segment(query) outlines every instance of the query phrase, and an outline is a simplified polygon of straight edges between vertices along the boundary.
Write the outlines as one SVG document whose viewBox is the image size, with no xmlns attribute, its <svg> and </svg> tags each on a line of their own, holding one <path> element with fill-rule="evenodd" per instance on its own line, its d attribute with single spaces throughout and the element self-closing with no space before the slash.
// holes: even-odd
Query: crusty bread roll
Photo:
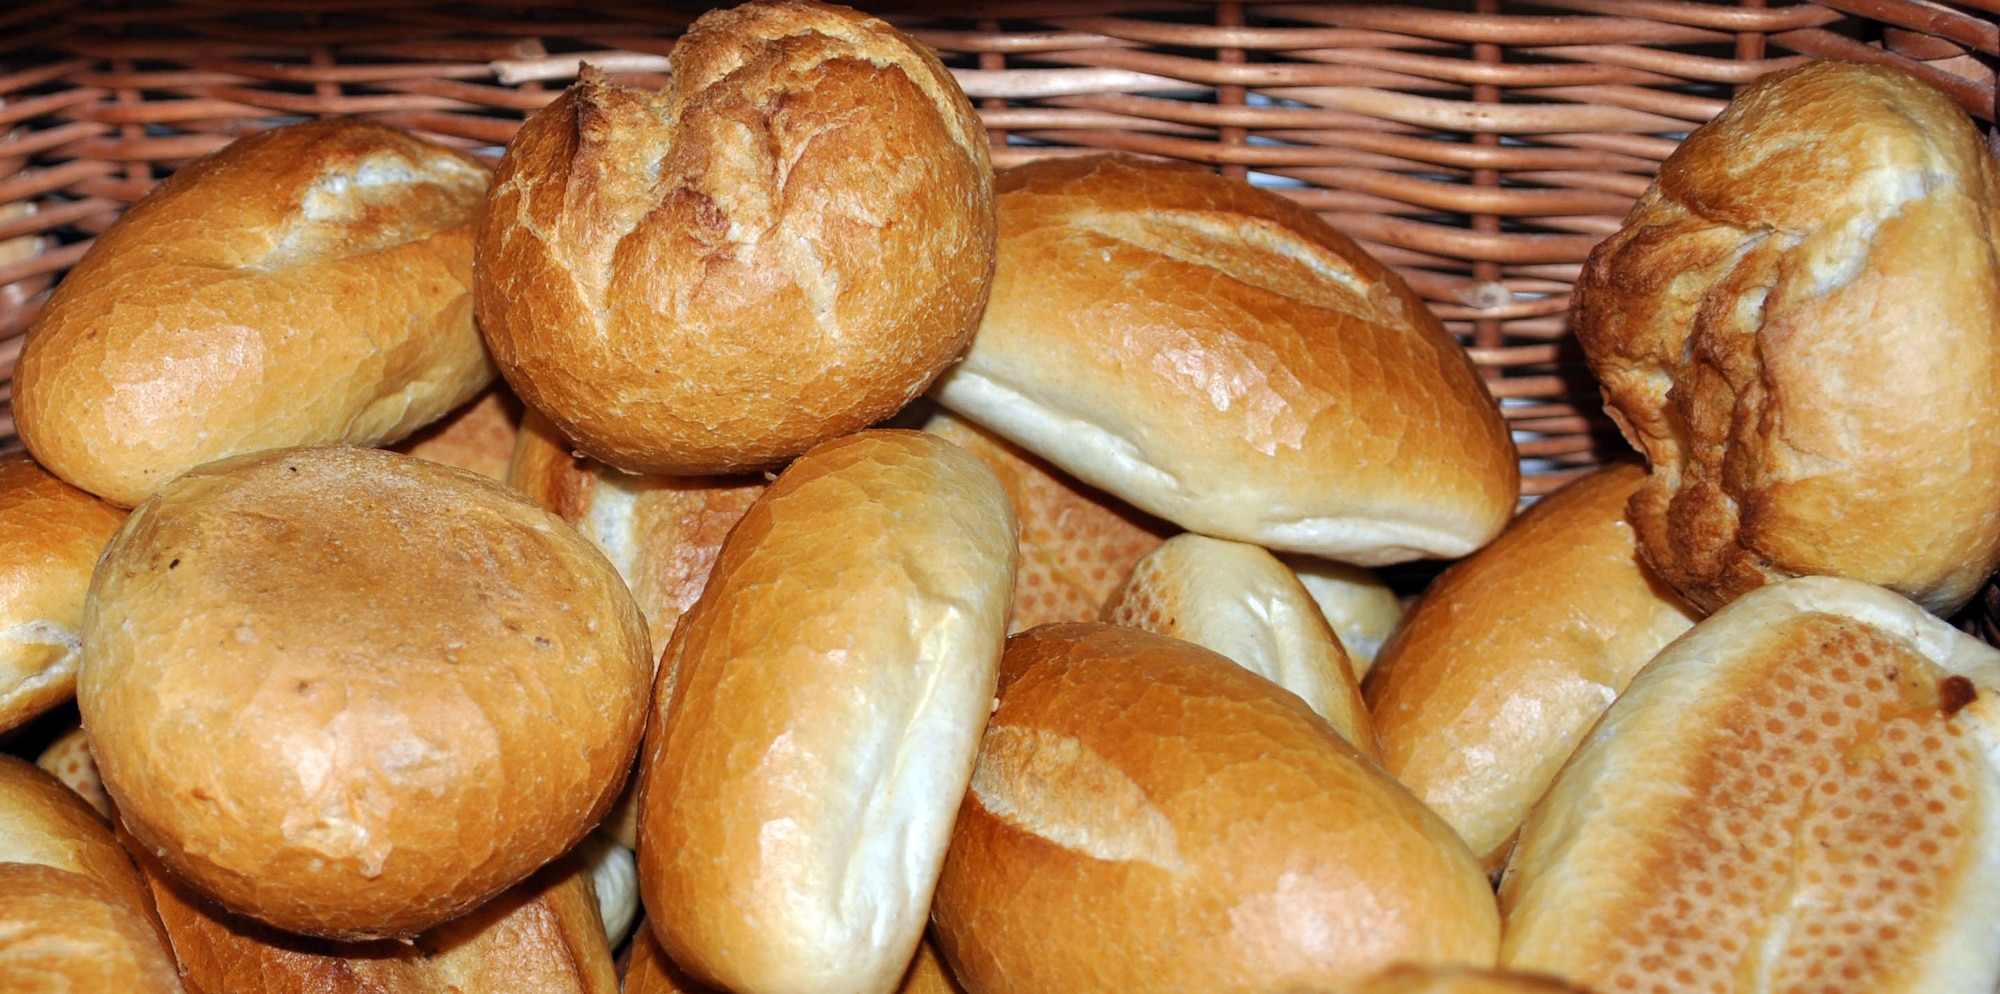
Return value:
<svg viewBox="0 0 2000 994">
<path fill-rule="evenodd" d="M 1592 732 L 1526 822 L 1499 894 L 1507 921 L 1503 962 L 1516 968 L 1549 971 L 1601 991 L 1644 990 L 1671 977 L 1674 989 L 1749 993 L 1831 989 L 1889 994 L 1992 994 L 2000 980 L 2000 654 L 1880 587 L 1813 576 L 1766 586 L 1742 597 L 1680 638 L 1645 668 Z"/>
<path fill-rule="evenodd" d="M 2000 406 L 2000 169 L 1956 102 L 1896 69 L 1822 61 L 1772 74 L 1737 96 L 1726 111 L 1682 142 L 1620 230 L 1594 250 L 1576 288 L 1572 323 L 1616 422 L 1652 464 L 1652 476 L 1630 507 L 1645 556 L 1662 577 L 1709 612 L 1760 584 L 1791 575 L 1839 575 L 1887 586 L 1944 615 L 1967 601 L 2000 561 Z"/>
<path fill-rule="evenodd" d="M 1290 567 L 1311 596 L 1347 652 L 1357 678 L 1365 679 L 1371 671 L 1379 651 L 1401 621 L 1405 611 L 1401 598 L 1383 579 L 1371 570 L 1315 557 L 1292 555 L 1280 558 Z"/>
<path fill-rule="evenodd" d="M 72 697 L 81 653 L 79 632 L 86 590 L 98 555 L 123 523 L 126 513 L 48 473 L 23 453 L 0 455 L 0 732 L 11 730 Z"/>
<path fill-rule="evenodd" d="M 573 526 L 601 550 L 623 576 L 647 622 L 652 646 L 665 647 L 682 615 L 698 601 L 724 539 L 768 483 L 763 476 L 683 477 L 626 473 L 575 452 L 545 416 L 530 410 L 524 419 L 507 477 L 509 484 Z"/>
<path fill-rule="evenodd" d="M 571 857 L 561 858 L 520 884 L 462 916 L 406 941 L 384 940 L 346 943 L 282 933 L 251 919 L 231 915 L 168 874 L 140 848 L 136 852 L 186 981 L 196 994 L 619 994 L 618 982 L 610 948 L 598 918 L 588 872 Z"/>
<path fill-rule="evenodd" d="M 1200 646 L 1119 626 L 1048 625 L 1012 638 L 1003 662 L 998 707 L 991 718 L 934 903 L 937 939 L 955 977 L 973 994 L 1008 992 L 1214 992 L 1337 989 L 1403 960 L 1491 967 L 1499 939 L 1499 919 L 1489 885 L 1464 845 L 1441 820 L 1342 740 L 1297 697 Z"/>
<path fill-rule="evenodd" d="M 965 448 L 993 470 L 1008 493 L 1020 526 L 1019 565 L 1009 626 L 1010 634 L 1048 623 L 1094 620 L 1140 559 L 1174 531 L 1171 525 L 1141 513 L 1082 484 L 1015 445 L 941 409 L 927 420 L 923 429 Z"/>
<path fill-rule="evenodd" d="M 182 471 L 215 459 L 261 449 L 323 442 L 392 443 L 469 399 L 494 378 L 494 370 L 472 318 L 472 221 L 487 188 L 487 169 L 468 155 L 357 119 L 325 118 L 247 137 L 177 171 L 119 217 L 64 278 L 28 333 L 14 381 L 13 409 L 20 437 L 43 465 L 73 484 L 127 508 Z"/>
<path fill-rule="evenodd" d="M 16 757 L 0 754 L 0 990 L 15 992 L 63 991 L 78 994 L 180 994 L 183 986 L 138 872 L 106 823 L 55 778 Z"/>
<path fill-rule="evenodd" d="M 1521 821 L 1598 718 L 1646 662 L 1696 620 L 1676 595 L 1638 562 L 1632 528 L 1624 519 L 1626 503 L 1645 478 L 1644 469 L 1626 463 L 1605 468 L 1544 497 L 1489 546 L 1447 570 L 1425 593 L 1383 652 L 1366 692 L 1385 767 L 1456 829 L 1490 872 L 1501 867 Z"/>
<path fill-rule="evenodd" d="M 1495 970 L 1481 970 L 1458 967 L 1432 967 L 1415 964 L 1400 964 L 1352 988 L 1347 994 L 1591 994 L 1556 977 Z"/>
<path fill-rule="evenodd" d="M 514 455 L 518 431 L 523 415 L 523 406 L 503 384 L 495 384 L 470 402 L 393 446 L 395 451 L 470 471 L 495 480 L 504 480 Z"/>
<path fill-rule="evenodd" d="M 1520 479 L 1515 450 L 1497 407 L 1464 352 L 1402 280 L 1303 207 L 1263 190 L 1207 172 L 1117 157 L 1048 159 L 1010 170 L 996 180 L 1001 250 L 991 296 L 972 346 L 932 391 L 940 403 L 1140 509 L 1202 534 L 1371 565 L 1422 557 L 1465 555 L 1498 533 L 1513 511 Z"/>
<path fill-rule="evenodd" d="M 90 753 L 87 735 L 78 724 L 56 738 L 35 758 L 35 765 L 54 776 L 107 821 L 113 816 L 109 798 L 104 791 L 94 760 Z"/>
<path fill-rule="evenodd" d="M 639 839 L 640 885 L 651 928 L 673 960 L 699 981 L 745 994 L 891 992 L 913 955 L 990 705 L 1013 584 L 1018 529 L 994 474 L 963 450 L 926 433 L 876 430 L 827 443 L 802 456 L 772 483 L 730 535 L 699 603 L 682 621 L 664 655 L 643 772 Z"/>
<path fill-rule="evenodd" d="M 1269 552 L 1259 547 L 1186 533 L 1167 540 L 1139 561 L 1125 584 L 1104 607 L 1103 621 L 1173 637 L 1209 648 L 1299 696 L 1364 756 L 1380 760 L 1376 737 L 1347 653 L 1294 573 Z"/>
<path fill-rule="evenodd" d="M 992 270 L 995 232 L 987 138 L 969 102 L 935 56 L 885 23 L 846 8 L 798 0 L 760 0 L 701 16 L 675 45 L 670 81 L 658 94 L 614 85 L 587 67 L 579 83 L 526 122 L 501 161 L 479 239 L 478 315 L 503 373 L 527 404 L 543 412 L 583 451 L 625 471 L 707 475 L 766 467 L 888 417 L 914 398 L 963 350 L 983 305 Z"/>
<path fill-rule="evenodd" d="M 571 528 L 499 484 L 458 469 L 380 450 L 334 446 L 279 450 L 213 463 L 181 476 L 139 507 L 104 555 L 87 603 L 78 703 L 105 786 L 130 832 L 172 872 L 230 911 L 291 931 L 344 940 L 414 935 L 481 904 L 570 848 L 601 818 L 625 780 L 643 728 L 650 659 L 642 620 L 612 566 Z"/>
<path fill-rule="evenodd" d="M 623 994 L 717 994 L 715 989 L 702 986 L 691 980 L 668 959 L 649 929 L 641 928 L 633 939 L 630 965 L 625 978 Z M 897 994 L 965 994 L 952 978 L 928 940 L 920 943 L 900 985 L 896 989 Z"/>
</svg>

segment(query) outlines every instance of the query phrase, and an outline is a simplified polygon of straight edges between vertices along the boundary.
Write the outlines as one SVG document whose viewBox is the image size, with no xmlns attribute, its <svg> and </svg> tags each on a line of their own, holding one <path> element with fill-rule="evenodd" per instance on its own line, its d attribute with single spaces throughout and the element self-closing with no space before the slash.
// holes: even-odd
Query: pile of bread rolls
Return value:
<svg viewBox="0 0 2000 994">
<path fill-rule="evenodd" d="M 1766 78 L 1686 143 L 1579 284 L 1575 320 L 1610 409 L 1649 464 L 1610 466 L 1517 514 L 1518 458 L 1498 408 L 1466 354 L 1401 279 L 1310 212 L 1244 182 L 1131 157 L 1056 158 L 994 174 L 978 117 L 936 57 L 876 18 L 809 0 L 758 0 L 696 21 L 658 93 L 590 73 L 526 124 L 495 167 L 363 121 L 323 119 L 249 137 L 178 172 L 102 236 L 29 331 L 13 399 L 27 456 L 0 463 L 0 733 L 36 722 L 74 694 L 80 724 L 30 764 L 0 756 L 0 990 L 233 992 L 1124 992 L 1993 991 L 2000 982 L 2000 654 L 1941 622 L 2000 562 L 2000 175 L 1963 113 L 1907 77 L 1847 64 L 1811 64 Z M 1422 559 L 1458 559 L 1409 609 L 1366 568 Z"/>
</svg>

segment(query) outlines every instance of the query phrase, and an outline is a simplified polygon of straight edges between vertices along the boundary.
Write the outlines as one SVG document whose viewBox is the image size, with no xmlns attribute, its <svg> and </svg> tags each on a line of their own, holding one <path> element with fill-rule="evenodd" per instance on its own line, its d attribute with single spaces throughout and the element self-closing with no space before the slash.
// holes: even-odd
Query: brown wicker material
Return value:
<svg viewBox="0 0 2000 994">
<path fill-rule="evenodd" d="M 1423 4 L 1112 2 L 965 3 L 943 18 L 934 3 L 870 6 L 938 50 L 982 111 L 1001 167 L 1039 156 L 1113 149 L 1200 162 L 1278 189 L 1314 209 L 1404 273 L 1473 352 L 1518 434 L 1528 494 L 1544 492 L 1622 450 L 1566 329 L 1568 292 L 1591 245 L 1613 230 L 1679 136 L 1717 112 L 1737 86 L 1810 55 L 1900 64 L 1950 93 L 1990 129 L 2000 48 L 2000 0 L 1829 0 L 1768 6 L 1661 0 L 1445 0 Z M 587 60 L 625 81 L 657 86 L 676 38 L 699 8 L 646 2 L 427 4 L 417 0 L 184 0 L 146 4 L 44 0 L 0 9 L 0 377 L 10 377 L 21 337 L 52 285 L 117 213 L 178 164 L 251 132 L 311 115 L 365 115 L 496 156 L 525 115 L 551 100 Z M 0 437 L 12 441 L 12 421 L 0 410 Z"/>
</svg>

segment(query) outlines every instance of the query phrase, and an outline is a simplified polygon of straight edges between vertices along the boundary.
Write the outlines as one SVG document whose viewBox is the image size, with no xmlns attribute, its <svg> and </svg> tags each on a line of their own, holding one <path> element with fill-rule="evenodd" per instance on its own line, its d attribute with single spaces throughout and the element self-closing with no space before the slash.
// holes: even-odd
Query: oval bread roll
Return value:
<svg viewBox="0 0 2000 994">
<path fill-rule="evenodd" d="M 623 994 L 717 994 L 715 989 L 702 986 L 691 980 L 669 961 L 649 929 L 641 928 L 634 937 L 629 968 L 626 975 Z M 964 994 L 963 990 L 952 980 L 930 942 L 922 941 L 914 956 L 895 994 Z"/>
<path fill-rule="evenodd" d="M 1403 602 L 1394 590 L 1371 570 L 1315 557 L 1293 555 L 1281 557 L 1294 572 L 1313 599 L 1345 649 L 1358 679 L 1367 679 L 1380 650 L 1399 624 L 1404 614 Z"/>
<path fill-rule="evenodd" d="M 487 189 L 488 170 L 470 156 L 361 119 L 323 118 L 246 137 L 175 172 L 114 222 L 59 285 L 28 334 L 14 381 L 13 409 L 21 439 L 44 466 L 74 485 L 128 508 L 181 472 L 212 460 L 263 449 L 328 442 L 374 445 L 396 441 L 467 401 L 492 380 L 495 372 L 472 316 L 472 222 Z"/>
<path fill-rule="evenodd" d="M 782 473 L 730 534 L 699 603 L 682 621 L 664 656 L 644 765 L 638 847 L 642 896 L 653 931 L 675 962 L 700 981 L 744 994 L 885 993 L 894 989 L 915 950 L 991 702 L 1016 562 L 1017 528 L 1005 493 L 991 472 L 962 449 L 919 431 L 867 431 L 813 449 Z"/>
<path fill-rule="evenodd" d="M 1297 697 L 1205 648 L 1127 627 L 1081 624 L 1044 626 L 1012 638 L 1002 668 L 999 705 L 986 730 L 977 769 L 961 808 L 933 910 L 938 941 L 955 977 L 972 993 L 1215 992 L 1338 989 L 1400 961 L 1491 966 L 1500 939 L 1492 889 L 1465 846 L 1444 823 L 1339 737 Z"/>
<path fill-rule="evenodd" d="M 1680 989 L 1746 994 L 1833 989 L 1888 994 L 1992 994 L 2000 972 L 2000 655 L 1891 592 L 1853 581 L 1812 576 L 1758 588 L 1696 626 L 1651 662 L 1605 715 L 1528 818 L 1499 893 L 1507 924 L 1502 960 L 1509 967 L 1553 972 L 1600 991 L 1643 990 L 1667 977 Z"/>
<path fill-rule="evenodd" d="M 971 348 L 932 390 L 940 403 L 1133 506 L 1201 534 L 1368 565 L 1468 553 L 1498 533 L 1514 511 L 1520 475 L 1515 449 L 1494 401 L 1464 351 L 1403 281 L 1309 211 L 1269 192 L 1201 170 L 1115 157 L 1038 160 L 997 177 L 1000 248 L 992 293 Z"/>
<path fill-rule="evenodd" d="M 1600 470 L 1542 498 L 1489 546 L 1445 571 L 1417 603 L 1384 650 L 1366 692 L 1385 767 L 1456 829 L 1491 872 L 1503 864 L 1521 821 L 1595 722 L 1641 668 L 1696 620 L 1681 600 L 1638 561 L 1632 528 L 1624 519 L 1626 502 L 1643 482 L 1645 471 L 1629 463 Z"/>
<path fill-rule="evenodd" d="M 1190 534 L 1176 535 L 1145 556 L 1103 611 L 1103 621 L 1181 639 L 1213 650 L 1299 696 L 1364 756 L 1380 761 L 1376 736 L 1345 650 L 1294 573 L 1264 548 Z"/>
<path fill-rule="evenodd" d="M 651 661 L 642 620 L 612 566 L 574 530 L 494 481 L 438 464 L 371 448 L 317 447 L 274 451 L 210 464 L 180 477 L 136 510 L 101 562 L 86 609 L 79 705 L 105 786 L 131 833 L 175 875 L 231 911 L 287 930 L 346 941 L 417 934 L 478 906 L 572 847 L 605 814 L 630 768 L 644 723 Z"/>
<path fill-rule="evenodd" d="M 123 523 L 125 512 L 53 476 L 27 456 L 19 453 L 0 456 L 0 732 L 9 731 L 71 698 L 81 657 L 80 630 L 85 596 L 98 555 Z"/>
<path fill-rule="evenodd" d="M 612 84 L 594 71 L 525 123 L 500 162 L 479 242 L 478 314 L 501 370 L 522 398 L 547 416 L 581 451 L 626 471 L 705 476 L 763 468 L 886 418 L 911 401 L 964 349 L 982 307 L 992 271 L 995 235 L 987 138 L 969 102 L 935 56 L 885 23 L 844 7 L 794 0 L 759 0 L 701 16 L 676 44 L 666 89 L 654 94 Z"/>
</svg>

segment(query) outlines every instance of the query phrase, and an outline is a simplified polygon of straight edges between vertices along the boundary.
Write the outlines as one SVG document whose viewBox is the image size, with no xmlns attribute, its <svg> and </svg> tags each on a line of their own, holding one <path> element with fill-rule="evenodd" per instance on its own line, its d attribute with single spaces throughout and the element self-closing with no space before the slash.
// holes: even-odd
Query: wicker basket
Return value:
<svg viewBox="0 0 2000 994">
<path fill-rule="evenodd" d="M 1990 131 L 1996 111 L 1994 65 L 2000 58 L 2000 0 L 1823 0 L 1774 6 L 1659 0 L 1432 0 L 1419 6 L 1315 3 L 1107 2 L 965 3 L 949 18 L 917 5 L 871 7 L 938 50 L 982 111 L 1000 167 L 1039 157 L 1113 148 L 1204 163 L 1297 198 L 1401 271 L 1468 346 L 1517 432 L 1527 494 L 1543 493 L 1622 450 L 1566 328 L 1569 291 L 1589 248 L 1614 229 L 1678 138 L 1719 111 L 1737 86 L 1809 55 L 1891 63 L 1917 73 L 1960 101 Z M 0 376 L 10 380 L 22 336 L 53 284 L 121 210 L 177 165 L 253 131 L 321 114 L 366 115 L 494 156 L 527 114 L 549 102 L 588 60 L 627 82 L 658 85 L 675 40 L 699 8 L 612 0 L 482 6 L 405 0 L 183 0 L 148 3 L 18 0 L 0 18 Z M 0 439 L 14 445 L 11 416 L 0 408 Z"/>
</svg>

